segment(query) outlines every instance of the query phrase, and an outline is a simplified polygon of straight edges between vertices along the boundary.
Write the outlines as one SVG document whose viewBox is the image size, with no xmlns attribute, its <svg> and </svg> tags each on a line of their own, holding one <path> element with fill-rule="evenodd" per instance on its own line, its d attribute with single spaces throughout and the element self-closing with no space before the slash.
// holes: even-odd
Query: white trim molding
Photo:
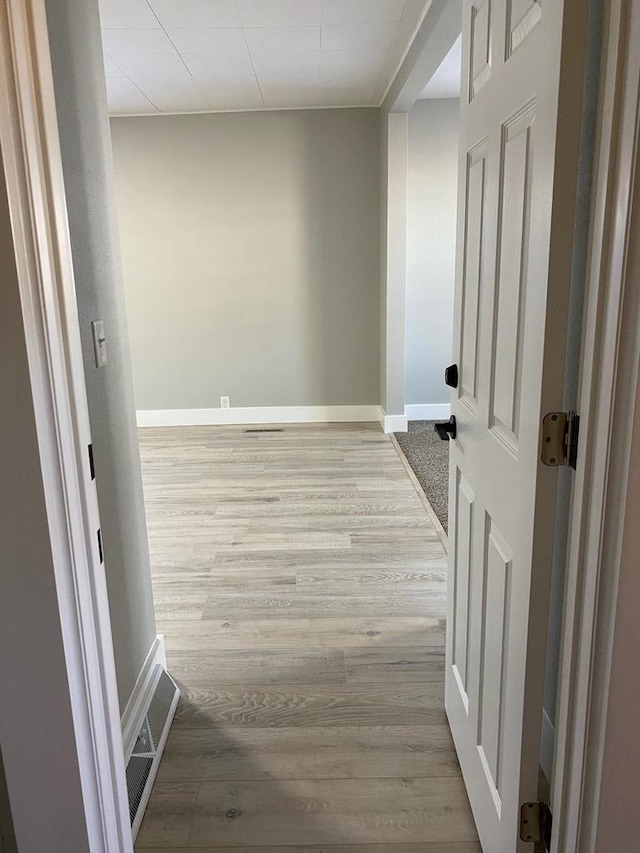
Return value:
<svg viewBox="0 0 640 853">
<path fill-rule="evenodd" d="M 376 422 L 380 420 L 380 407 L 376 405 L 354 405 L 352 406 L 296 406 L 219 408 L 197 409 L 141 410 L 137 412 L 137 423 L 139 427 L 269 424 L 304 423 L 341 423 Z"/>
<path fill-rule="evenodd" d="M 379 421 L 383 430 L 386 434 L 398 432 L 408 432 L 408 423 L 406 415 L 387 415 L 384 409 L 380 409 Z"/>
<path fill-rule="evenodd" d="M 157 680 L 158 666 L 166 670 L 166 656 L 164 635 L 157 635 L 151 647 L 139 674 L 132 692 L 121 718 L 123 746 L 125 762 L 130 757 L 137 737 L 144 722 Z"/>
<path fill-rule="evenodd" d="M 447 419 L 450 417 L 451 407 L 448 403 L 446 404 L 413 404 L 405 405 L 405 415 L 408 421 L 425 420 L 429 421 L 434 420 Z"/>
</svg>

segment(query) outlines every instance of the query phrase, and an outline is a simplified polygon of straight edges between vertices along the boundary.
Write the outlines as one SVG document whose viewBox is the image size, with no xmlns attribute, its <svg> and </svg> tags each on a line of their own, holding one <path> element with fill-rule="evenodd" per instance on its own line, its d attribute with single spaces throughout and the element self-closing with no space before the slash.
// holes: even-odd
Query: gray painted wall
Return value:
<svg viewBox="0 0 640 853">
<path fill-rule="evenodd" d="M 445 404 L 449 402 L 449 393 L 443 381 L 443 370 L 450 362 L 452 349 L 458 171 L 458 125 L 459 103 L 457 99 L 418 101 L 409 113 L 409 151 L 408 212 L 405 398 L 407 404 Z"/>
<path fill-rule="evenodd" d="M 66 192 L 97 481 L 120 704 L 123 709 L 156 635 L 131 374 L 120 258 L 112 191 L 112 163 L 97 2 L 79 3 L 74 0 L 46 0 Z M 94 364 L 90 320 L 104 319 L 109 363 L 98 371 Z"/>
<path fill-rule="evenodd" d="M 379 118 L 377 109 L 353 109 L 113 119 L 111 125 L 137 409 L 181 409 L 218 407 L 220 395 L 229 396 L 232 407 L 379 404 Z"/>
</svg>

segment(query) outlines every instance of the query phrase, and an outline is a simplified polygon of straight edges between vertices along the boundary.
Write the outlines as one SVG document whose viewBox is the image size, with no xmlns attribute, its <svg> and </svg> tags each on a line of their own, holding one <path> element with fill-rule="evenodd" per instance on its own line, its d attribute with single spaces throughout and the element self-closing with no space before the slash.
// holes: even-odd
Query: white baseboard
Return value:
<svg viewBox="0 0 640 853">
<path fill-rule="evenodd" d="M 397 432 L 408 432 L 408 424 L 406 415 L 387 415 L 383 409 L 380 410 L 379 420 L 383 430 L 386 434 Z"/>
<path fill-rule="evenodd" d="M 157 681 L 158 665 L 166 670 L 166 660 L 165 643 L 163 635 L 157 635 L 147 656 L 121 718 L 125 762 L 129 759 L 147 712 L 150 700 Z"/>
<path fill-rule="evenodd" d="M 433 420 L 448 419 L 450 416 L 450 404 L 414 404 L 405 406 L 405 414 L 408 421 L 421 420 Z"/>
<path fill-rule="evenodd" d="M 543 710 L 542 723 L 541 746 L 540 765 L 548 780 L 552 780 L 553 766 L 553 759 L 555 743 L 555 731 L 553 723 L 545 710 Z"/>
<path fill-rule="evenodd" d="M 350 406 L 254 407 L 196 409 L 142 410 L 137 412 L 137 423 L 139 427 L 179 426 L 222 425 L 309 423 L 376 422 L 380 420 L 380 407 L 376 405 L 356 405 Z"/>
</svg>

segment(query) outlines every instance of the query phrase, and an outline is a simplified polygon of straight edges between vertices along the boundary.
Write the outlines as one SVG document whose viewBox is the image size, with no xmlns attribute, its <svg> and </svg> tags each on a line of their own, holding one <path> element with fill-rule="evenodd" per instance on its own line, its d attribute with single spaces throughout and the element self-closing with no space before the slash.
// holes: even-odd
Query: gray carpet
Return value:
<svg viewBox="0 0 640 853">
<path fill-rule="evenodd" d="M 396 438 L 438 518 L 446 531 L 448 527 L 448 489 L 449 467 L 449 442 L 442 441 L 435 432 L 433 421 L 411 421 L 408 433 L 395 433 Z"/>
</svg>

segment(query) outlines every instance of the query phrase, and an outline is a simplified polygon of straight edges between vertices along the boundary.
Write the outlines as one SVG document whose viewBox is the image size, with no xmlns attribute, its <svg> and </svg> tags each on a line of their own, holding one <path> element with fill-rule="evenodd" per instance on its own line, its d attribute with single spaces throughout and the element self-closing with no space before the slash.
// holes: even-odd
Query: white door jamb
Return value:
<svg viewBox="0 0 640 853">
<path fill-rule="evenodd" d="M 589 263 L 582 348 L 582 370 L 578 411 L 581 417 L 579 450 L 570 527 L 555 751 L 552 808 L 554 820 L 553 853 L 593 853 L 595 844 L 617 591 L 640 349 L 640 261 L 630 251 L 630 225 L 638 226 L 640 211 L 638 140 L 640 132 L 640 6 L 631 0 L 612 0 L 606 3 L 597 145 L 594 169 Z"/>
</svg>

